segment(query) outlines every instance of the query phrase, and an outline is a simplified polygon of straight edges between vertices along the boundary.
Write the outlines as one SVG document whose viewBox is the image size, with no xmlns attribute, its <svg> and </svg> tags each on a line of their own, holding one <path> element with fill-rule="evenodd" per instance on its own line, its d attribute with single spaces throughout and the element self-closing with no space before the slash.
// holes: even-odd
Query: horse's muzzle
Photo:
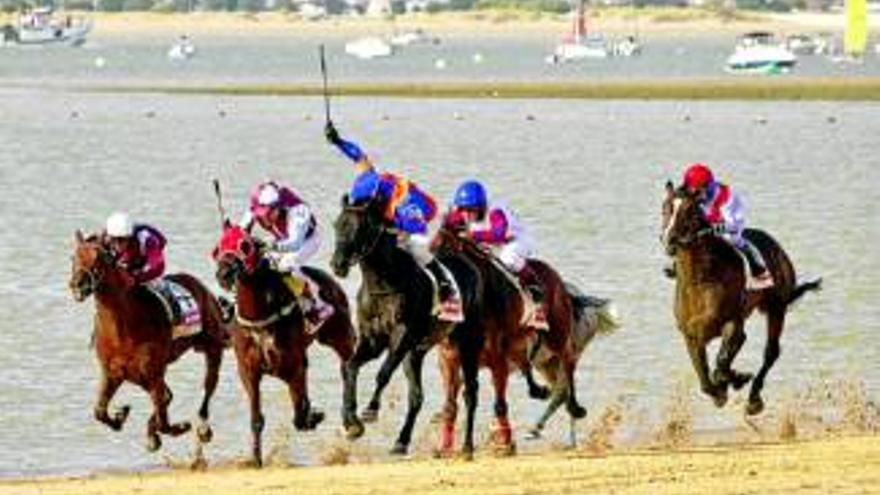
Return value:
<svg viewBox="0 0 880 495">
<path fill-rule="evenodd" d="M 341 258 L 340 256 L 334 255 L 331 260 L 330 264 L 331 268 L 335 275 L 341 278 L 346 278 L 350 268 L 349 263 Z"/>
<path fill-rule="evenodd" d="M 69 286 L 72 296 L 76 302 L 83 302 L 95 291 L 95 285 L 92 277 L 86 273 L 75 277 L 70 283 Z"/>
</svg>

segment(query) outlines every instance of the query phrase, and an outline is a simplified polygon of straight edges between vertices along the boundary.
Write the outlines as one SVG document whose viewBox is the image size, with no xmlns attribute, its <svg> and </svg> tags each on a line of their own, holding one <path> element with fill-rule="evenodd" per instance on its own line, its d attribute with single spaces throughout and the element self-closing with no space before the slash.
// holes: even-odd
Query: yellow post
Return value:
<svg viewBox="0 0 880 495">
<path fill-rule="evenodd" d="M 844 44 L 844 50 L 846 54 L 853 56 L 860 56 L 864 53 L 867 41 L 867 15 L 866 0 L 846 0 L 846 26 Z"/>
</svg>

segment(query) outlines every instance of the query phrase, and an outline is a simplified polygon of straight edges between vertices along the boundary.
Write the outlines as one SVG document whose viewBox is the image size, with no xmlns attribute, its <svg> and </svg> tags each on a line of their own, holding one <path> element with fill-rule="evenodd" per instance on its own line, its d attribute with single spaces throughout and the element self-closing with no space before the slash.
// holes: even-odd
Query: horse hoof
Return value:
<svg viewBox="0 0 880 495">
<path fill-rule="evenodd" d="M 373 423 L 377 421 L 378 417 L 378 409 L 366 408 L 361 414 L 361 420 L 366 423 Z"/>
<path fill-rule="evenodd" d="M 461 458 L 466 461 L 470 461 L 469 462 L 474 460 L 474 451 L 472 447 L 469 449 L 465 448 L 462 452 L 461 454 Z"/>
<path fill-rule="evenodd" d="M 759 414 L 764 410 L 764 402 L 761 398 L 750 399 L 746 407 L 746 414 L 752 416 Z"/>
<path fill-rule="evenodd" d="M 550 396 L 550 390 L 547 386 L 536 385 L 529 388 L 529 396 L 534 399 L 541 400 L 547 400 Z"/>
<path fill-rule="evenodd" d="M 742 388 L 752 380 L 754 375 L 750 373 L 746 373 L 734 372 L 731 382 L 732 387 L 736 390 L 740 390 Z"/>
<path fill-rule="evenodd" d="M 109 424 L 110 428 L 115 431 L 120 431 L 128 417 L 131 409 L 129 405 L 125 405 L 119 410 L 115 413 L 112 420 Z"/>
<path fill-rule="evenodd" d="M 191 422 L 183 422 L 171 425 L 168 433 L 172 436 L 178 436 L 188 432 L 192 429 Z"/>
<path fill-rule="evenodd" d="M 726 389 L 715 392 L 712 396 L 713 401 L 716 407 L 721 408 L 726 405 L 728 399 L 728 395 Z"/>
<path fill-rule="evenodd" d="M 574 404 L 569 407 L 568 411 L 571 417 L 576 420 L 585 418 L 587 415 L 587 410 L 582 406 L 578 404 Z"/>
<path fill-rule="evenodd" d="M 148 435 L 146 446 L 147 451 L 152 453 L 158 451 L 161 447 L 162 443 L 160 438 L 158 434 Z"/>
<path fill-rule="evenodd" d="M 198 427 L 196 431 L 198 439 L 200 443 L 205 444 L 210 443 L 213 437 L 213 433 L 212 429 L 208 423 L 204 422 L 198 425 Z"/>
<path fill-rule="evenodd" d="M 406 455 L 408 449 L 407 445 L 405 445 L 399 442 L 398 441 L 390 451 L 391 456 L 392 455 Z"/>
<path fill-rule="evenodd" d="M 530 428 L 529 429 L 526 434 L 526 438 L 530 440 L 536 440 L 542 438 L 542 428 L 536 425 Z"/>
<path fill-rule="evenodd" d="M 346 439 L 351 440 L 355 440 L 361 437 L 365 432 L 365 428 L 362 422 L 358 420 L 348 425 L 343 428 L 343 433 Z"/>
<path fill-rule="evenodd" d="M 506 457 L 512 456 L 516 454 L 516 446 L 515 442 L 511 441 L 510 442 L 501 444 L 496 444 L 494 448 L 495 454 L 499 456 Z"/>
<path fill-rule="evenodd" d="M 193 471 L 206 471 L 208 466 L 206 459 L 202 456 L 198 456 L 190 465 L 190 469 Z"/>
</svg>

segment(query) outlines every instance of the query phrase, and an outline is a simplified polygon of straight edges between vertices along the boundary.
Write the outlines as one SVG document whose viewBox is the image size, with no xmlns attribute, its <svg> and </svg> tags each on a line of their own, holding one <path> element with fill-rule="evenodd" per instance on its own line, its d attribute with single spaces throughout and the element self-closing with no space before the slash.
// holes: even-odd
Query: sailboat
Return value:
<svg viewBox="0 0 880 495">
<path fill-rule="evenodd" d="M 571 32 L 566 34 L 550 56 L 546 59 L 548 63 L 558 63 L 590 58 L 597 59 L 607 58 L 611 53 L 609 44 L 603 35 L 597 33 L 587 34 L 584 4 L 585 0 L 579 0 L 577 8 L 573 10 L 572 27 Z"/>
</svg>

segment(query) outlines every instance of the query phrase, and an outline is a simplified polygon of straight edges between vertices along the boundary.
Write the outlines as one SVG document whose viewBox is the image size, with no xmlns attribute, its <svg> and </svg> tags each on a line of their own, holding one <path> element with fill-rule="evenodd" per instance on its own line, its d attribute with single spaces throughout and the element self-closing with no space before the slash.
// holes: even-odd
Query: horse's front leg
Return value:
<svg viewBox="0 0 880 495">
<path fill-rule="evenodd" d="M 388 384 L 394 372 L 414 345 L 405 337 L 394 347 L 390 348 L 381 367 L 376 376 L 376 385 L 372 396 L 367 406 L 361 415 L 361 419 L 365 422 L 375 422 L 378 418 L 378 413 L 381 401 L 381 396 L 385 388 Z"/>
<path fill-rule="evenodd" d="M 491 370 L 495 397 L 494 407 L 496 419 L 496 424 L 494 434 L 495 442 L 501 453 L 511 454 L 515 451 L 515 447 L 512 436 L 512 429 L 508 417 L 508 405 L 506 397 L 507 387 L 510 370 L 506 358 L 502 356 L 495 359 L 491 366 Z"/>
<path fill-rule="evenodd" d="M 344 434 L 349 439 L 356 439 L 364 434 L 364 425 L 357 416 L 357 386 L 360 367 L 365 363 L 377 357 L 380 352 L 379 346 L 375 345 L 373 340 L 366 338 L 359 338 L 353 356 L 343 364 L 344 374 L 343 408 Z"/>
<path fill-rule="evenodd" d="M 173 398 L 173 394 L 162 378 L 149 385 L 148 389 L 154 408 L 153 414 L 148 422 L 147 437 L 147 447 L 149 451 L 153 452 L 157 450 L 161 447 L 161 440 L 158 434 L 163 433 L 173 436 L 178 436 L 188 432 L 191 428 L 190 422 L 170 423 L 168 417 L 168 406 Z"/>
<path fill-rule="evenodd" d="M 717 387 L 726 389 L 729 384 L 733 386 L 735 390 L 739 390 L 751 380 L 752 375 L 748 373 L 741 373 L 732 369 L 732 363 L 747 338 L 743 327 L 745 323 L 741 320 L 728 323 L 723 329 L 722 336 L 722 342 L 716 358 L 716 368 L 713 373 L 713 381 Z"/>
<path fill-rule="evenodd" d="M 108 376 L 106 370 L 102 370 L 101 376 L 98 387 L 96 404 L 94 408 L 94 413 L 96 420 L 105 424 L 115 431 L 120 431 L 130 412 L 130 406 L 125 405 L 120 409 L 114 412 L 112 416 L 108 413 L 108 407 L 111 400 L 122 383 L 121 378 Z"/>
<path fill-rule="evenodd" d="M 726 404 L 727 398 L 726 388 L 720 389 L 710 380 L 705 344 L 699 337 L 687 336 L 685 338 L 687 349 L 701 385 L 701 390 L 708 395 L 712 397 L 717 407 L 722 407 Z"/>
<path fill-rule="evenodd" d="M 250 412 L 250 423 L 252 435 L 252 457 L 251 461 L 255 467 L 262 467 L 262 462 L 261 434 L 264 428 L 264 419 L 261 409 L 261 404 L 260 385 L 262 374 L 259 370 L 261 363 L 259 358 L 250 360 L 239 356 L 239 374 L 242 385 L 249 400 Z"/>
<path fill-rule="evenodd" d="M 408 407 L 404 424 L 400 432 L 397 440 L 391 452 L 393 454 L 405 454 L 411 441 L 412 433 L 416 419 L 422 407 L 424 398 L 422 384 L 422 368 L 425 352 L 419 349 L 415 349 L 408 354 L 404 369 L 409 386 L 408 403 Z"/>
<path fill-rule="evenodd" d="M 447 455 L 452 454 L 454 446 L 455 432 L 455 424 L 457 416 L 458 406 L 457 400 L 461 387 L 460 360 L 458 350 L 446 343 L 438 347 L 438 363 L 445 391 L 445 401 L 440 414 L 440 430 L 438 451 L 442 454 Z"/>
</svg>

